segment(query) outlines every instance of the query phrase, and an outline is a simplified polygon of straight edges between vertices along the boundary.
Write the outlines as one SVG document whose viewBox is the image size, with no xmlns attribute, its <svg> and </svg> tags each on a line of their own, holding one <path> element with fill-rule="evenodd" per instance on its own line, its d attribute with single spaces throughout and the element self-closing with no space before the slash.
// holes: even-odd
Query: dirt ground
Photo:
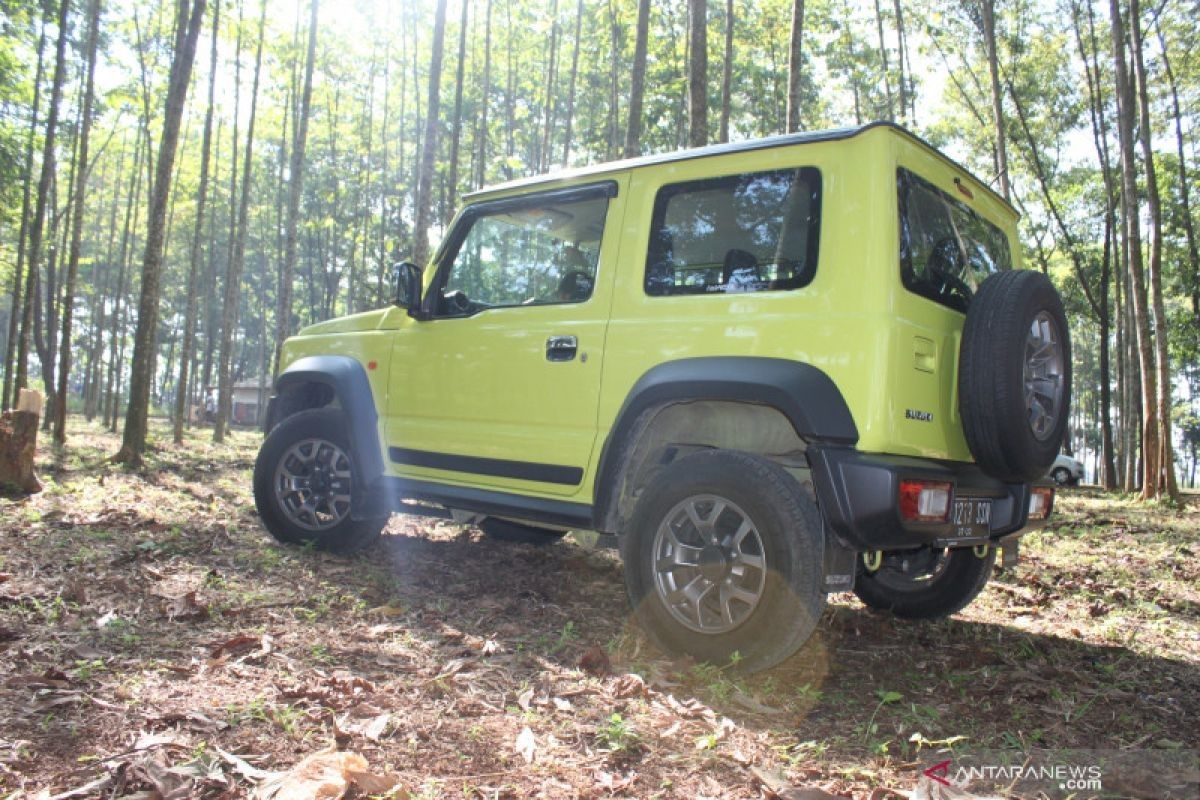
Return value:
<svg viewBox="0 0 1200 800">
<path fill-rule="evenodd" d="M 1080 489 L 1063 492 L 1051 526 L 1026 538 L 1020 567 L 1000 572 L 975 604 L 951 620 L 913 624 L 869 611 L 850 595 L 833 595 L 816 635 L 800 654 L 774 670 L 748 678 L 655 653 L 631 622 L 616 553 L 589 547 L 574 535 L 549 547 L 503 544 L 447 522 L 396 516 L 379 546 L 350 559 L 277 544 L 265 534 L 252 507 L 249 473 L 260 436 L 246 432 L 217 447 L 200 430 L 180 449 L 163 443 L 137 474 L 105 462 L 119 442 L 96 427 L 74 419 L 65 457 L 43 448 L 43 493 L 27 500 L 0 500 L 0 797 L 243 797 L 262 779 L 330 746 L 362 755 L 370 773 L 391 776 L 392 797 L 824 797 L 909 797 L 925 767 L 975 750 L 1092 749 L 1186 752 L 1200 739 L 1200 502 L 1172 511 Z M 1122 796 L 1158 796 L 1169 790 L 1146 778 L 1106 789 Z"/>
</svg>

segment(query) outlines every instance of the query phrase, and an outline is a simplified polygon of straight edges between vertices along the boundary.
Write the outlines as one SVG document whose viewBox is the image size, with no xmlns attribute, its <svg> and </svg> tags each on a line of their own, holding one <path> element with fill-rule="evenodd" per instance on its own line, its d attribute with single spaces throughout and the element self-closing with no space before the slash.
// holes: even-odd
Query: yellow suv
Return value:
<svg viewBox="0 0 1200 800">
<path fill-rule="evenodd" d="M 869 606 L 916 618 L 950 615 L 968 604 L 988 581 L 998 547 L 1015 562 L 1018 536 L 1051 513 L 1053 488 L 1032 483 L 1045 474 L 1063 439 L 1070 396 L 1070 344 L 1060 297 L 1042 272 L 1022 271 L 1014 210 L 984 184 L 903 128 L 880 124 L 790 135 L 635 159 L 517 181 L 470 194 L 429 265 L 397 267 L 393 306 L 312 325 L 286 341 L 253 478 L 257 509 L 276 538 L 345 552 L 375 540 L 390 512 L 443 515 L 500 538 L 547 542 L 574 528 L 617 536 L 632 606 L 645 629 L 662 647 L 710 661 L 764 669 L 793 653 L 812 633 L 828 592 L 855 591 Z"/>
</svg>

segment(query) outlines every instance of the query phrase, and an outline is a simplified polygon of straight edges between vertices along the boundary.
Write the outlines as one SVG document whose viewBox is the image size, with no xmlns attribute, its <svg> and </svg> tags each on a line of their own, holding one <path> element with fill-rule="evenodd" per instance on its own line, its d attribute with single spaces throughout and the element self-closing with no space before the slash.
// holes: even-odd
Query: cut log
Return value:
<svg viewBox="0 0 1200 800">
<path fill-rule="evenodd" d="M 40 492 L 42 487 L 34 472 L 34 462 L 39 419 L 43 401 L 41 393 L 22 389 L 19 397 L 17 409 L 0 414 L 0 491 L 8 493 L 29 494 Z"/>
</svg>

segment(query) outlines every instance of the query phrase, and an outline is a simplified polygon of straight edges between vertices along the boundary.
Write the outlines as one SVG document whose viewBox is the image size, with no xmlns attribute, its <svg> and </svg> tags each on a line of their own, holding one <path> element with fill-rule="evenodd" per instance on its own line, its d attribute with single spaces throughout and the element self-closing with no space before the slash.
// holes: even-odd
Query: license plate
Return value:
<svg viewBox="0 0 1200 800">
<path fill-rule="evenodd" d="M 955 499 L 952 509 L 951 522 L 954 527 L 954 536 L 959 538 L 966 537 L 987 536 L 990 532 L 992 505 L 992 499 L 962 497 Z"/>
</svg>

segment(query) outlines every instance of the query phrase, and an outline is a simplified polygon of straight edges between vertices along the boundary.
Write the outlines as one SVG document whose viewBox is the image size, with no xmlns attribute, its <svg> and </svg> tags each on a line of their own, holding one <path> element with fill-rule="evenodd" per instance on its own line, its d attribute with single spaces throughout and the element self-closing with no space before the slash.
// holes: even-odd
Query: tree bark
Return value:
<svg viewBox="0 0 1200 800">
<path fill-rule="evenodd" d="M 319 0 L 310 0 L 310 15 L 307 51 L 303 84 L 294 131 L 289 170 L 285 234 L 285 247 L 277 299 L 275 342 L 273 361 L 274 368 L 278 370 L 280 353 L 283 342 L 291 334 L 292 302 L 292 285 L 294 281 L 297 256 L 297 231 L 300 204 L 302 196 L 314 66 L 316 56 L 318 24 Z"/>
<path fill-rule="evenodd" d="M 1140 0 L 1129 0 L 1130 28 L 1134 78 L 1138 98 L 1139 118 L 1138 135 L 1143 155 L 1147 201 L 1150 218 L 1150 231 L 1148 275 L 1150 295 L 1150 310 L 1154 333 L 1156 377 L 1156 414 L 1158 427 L 1159 449 L 1158 463 L 1148 465 L 1157 470 L 1160 492 L 1178 503 L 1179 497 L 1174 464 L 1171 417 L 1171 377 L 1168 346 L 1168 331 L 1169 323 L 1164 307 L 1161 272 L 1162 262 L 1162 213 L 1154 158 L 1147 83 L 1140 15 Z"/>
<path fill-rule="evenodd" d="M 723 144 L 729 142 L 729 127 L 731 108 L 731 91 L 734 42 L 735 8 L 733 0 L 726 0 L 726 20 L 724 47 L 724 56 L 722 66 L 721 104 L 719 124 L 718 141 Z"/>
<path fill-rule="evenodd" d="M 434 177 L 434 163 L 437 149 L 440 100 L 440 87 L 447 0 L 437 0 L 429 75 L 428 99 L 426 106 L 425 131 L 418 178 L 417 206 L 416 210 L 414 240 L 414 259 L 418 265 L 424 265 L 429 257 L 429 228 L 431 221 L 432 186 Z"/>
<path fill-rule="evenodd" d="M 581 38 L 583 11 L 583 0 L 578 0 L 576 15 L 572 61 L 567 102 L 563 151 L 561 166 L 566 167 L 569 162 L 572 144 L 579 60 L 581 45 Z M 485 46 L 485 54 L 490 43 L 490 21 L 488 31 L 488 40 Z M 488 1 L 488 7 L 490 15 L 491 0 Z M 486 119 L 486 102 L 483 114 Z"/>
<path fill-rule="evenodd" d="M 219 443 L 224 441 L 231 414 L 233 377 L 231 371 L 234 329 L 237 325 L 248 221 L 253 163 L 253 150 L 265 28 L 266 0 L 261 0 L 254 77 L 252 83 L 251 102 L 243 161 L 243 170 L 234 241 L 233 254 L 226 277 L 221 324 L 220 345 L 218 359 L 218 401 L 213 440 Z"/>
<path fill-rule="evenodd" d="M 707 0 L 688 0 L 689 14 L 689 31 L 690 53 L 688 73 L 689 123 L 688 143 L 690 147 L 701 147 L 707 144 L 708 129 L 707 96 Z"/>
<path fill-rule="evenodd" d="M 640 143 L 642 127 L 642 117 L 645 81 L 650 0 L 639 0 L 638 5 L 634 52 L 631 76 L 627 126 L 623 153 L 625 158 L 631 158 L 640 154 Z"/>
<path fill-rule="evenodd" d="M 28 358 L 34 326 L 34 307 L 37 302 L 37 289 L 47 211 L 55 168 L 55 144 L 59 112 L 66 67 L 66 48 L 69 37 L 68 18 L 70 0 L 61 0 L 58 11 L 58 36 L 50 102 L 47 113 L 46 131 L 44 135 L 42 165 L 33 220 L 29 232 L 29 254 L 22 307 L 22 319 L 17 349 L 15 379 L 13 389 L 15 395 L 28 384 Z"/>
<path fill-rule="evenodd" d="M 220 22 L 220 0 L 214 0 L 213 32 L 211 39 L 207 104 L 203 126 L 199 183 L 196 196 L 196 212 L 194 230 L 189 252 L 189 264 L 187 284 L 187 299 L 173 425 L 173 440 L 175 444 L 182 444 L 184 423 L 190 417 L 190 372 L 195 344 L 196 318 L 198 311 L 198 286 L 209 179 L 216 78 L 218 62 L 218 46 Z"/>
<path fill-rule="evenodd" d="M 183 111 L 205 8 L 206 0 L 195 0 L 189 10 L 189 0 L 178 0 L 174 54 L 169 77 L 160 147 L 157 155 L 143 262 L 138 318 L 131 369 L 130 391 L 122 445 L 113 460 L 140 466 L 146 445 L 149 403 L 157 328 L 165 228 L 171 181 Z"/>
<path fill-rule="evenodd" d="M 803 63 L 802 52 L 805 7 L 804 0 L 793 0 L 791 27 L 789 43 L 789 58 L 786 115 L 786 132 L 798 132 L 801 128 L 802 84 Z"/>
<path fill-rule="evenodd" d="M 889 121 L 895 118 L 894 98 L 891 88 L 890 68 L 887 48 L 885 40 L 880 0 L 875 0 L 875 12 L 879 50 L 882 65 L 883 79 L 887 109 L 887 117 Z M 983 0 L 987 3 L 991 0 Z"/>
<path fill-rule="evenodd" d="M 68 382 L 71 367 L 73 318 L 73 311 L 81 249 L 86 186 L 89 172 L 89 140 L 92 123 L 92 112 L 94 97 L 94 80 L 101 11 L 101 0 L 90 0 L 86 53 L 86 75 L 75 169 L 75 186 L 71 203 L 73 219 L 64 294 L 62 304 L 62 331 L 59 350 L 60 359 L 57 389 L 54 400 L 53 441 L 59 445 L 65 444 Z"/>
<path fill-rule="evenodd" d="M 990 79 L 993 120 L 995 135 L 995 158 L 997 174 L 1000 183 L 1001 193 L 1006 200 L 1010 199 L 1010 186 L 1008 166 L 1006 137 L 1003 113 L 1003 102 L 1000 84 L 994 18 L 994 0 L 981 0 L 983 35 L 987 58 Z"/>
<path fill-rule="evenodd" d="M 543 135 L 535 163 L 539 172 L 548 171 L 551 160 L 552 127 L 554 118 L 555 88 L 557 82 L 559 41 L 558 11 L 559 7 L 558 0 L 552 0 L 550 48 L 545 80 Z"/>
<path fill-rule="evenodd" d="M 446 205 L 443 216 L 444 224 L 448 225 L 457 206 L 459 159 L 461 137 L 463 97 L 469 3 L 462 2 L 457 60 L 456 65 L 454 108 L 451 129 L 451 143 L 448 170 L 447 189 L 450 201 Z M 549 136 L 549 115 L 547 121 L 547 139 Z"/>
<path fill-rule="evenodd" d="M 480 108 L 475 145 L 477 152 L 475 166 L 474 185 L 477 189 L 486 183 L 488 147 L 488 117 L 491 88 L 491 46 L 492 0 L 487 0 L 485 16 L 484 47 L 484 61 L 480 101 Z M 570 115 L 568 117 L 567 147 L 570 147 Z"/>
</svg>

